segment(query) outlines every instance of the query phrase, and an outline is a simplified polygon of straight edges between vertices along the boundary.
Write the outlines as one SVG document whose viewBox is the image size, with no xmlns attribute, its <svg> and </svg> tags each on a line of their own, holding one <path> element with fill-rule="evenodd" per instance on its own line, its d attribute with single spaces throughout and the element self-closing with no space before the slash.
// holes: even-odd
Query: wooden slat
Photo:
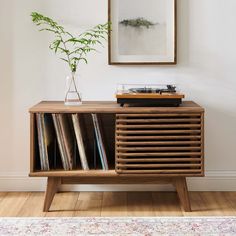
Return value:
<svg viewBox="0 0 236 236">
<path fill-rule="evenodd" d="M 192 134 L 197 134 L 201 133 L 201 130 L 134 130 L 130 131 L 129 129 L 129 131 L 123 130 L 117 130 L 117 134 L 119 135 L 120 134 L 189 134 L 187 133 Z"/>
<path fill-rule="evenodd" d="M 117 164 L 117 167 L 120 168 L 149 168 L 153 169 L 156 168 L 161 168 L 168 167 L 168 168 L 175 167 L 173 168 L 182 167 L 180 168 L 189 167 L 201 167 L 201 164 L 186 164 L 180 163 L 182 164 Z"/>
<path fill-rule="evenodd" d="M 117 141 L 116 144 L 118 146 L 145 146 L 154 145 L 159 146 L 159 145 L 163 146 L 170 145 L 200 145 L 201 143 L 201 141 L 144 141 L 134 142 L 130 141 L 130 142 L 121 141 Z"/>
<path fill-rule="evenodd" d="M 201 113 L 161 113 L 149 114 L 145 113 L 139 114 L 138 113 L 134 114 L 133 113 L 131 114 L 117 114 L 118 119 L 120 117 L 148 117 L 146 118 L 153 117 L 200 117 L 201 115 Z"/>
<path fill-rule="evenodd" d="M 117 157 L 117 162 L 120 163 L 138 163 L 136 162 L 145 163 L 150 163 L 167 162 L 196 162 L 200 162 L 201 160 L 201 158 L 146 158 L 130 159 L 124 158 L 126 159 L 118 158 Z"/>
<path fill-rule="evenodd" d="M 148 119 L 150 118 L 144 119 L 118 119 L 117 118 L 116 123 L 186 123 L 194 123 L 201 122 L 200 116 L 199 118 L 176 118 L 172 119 L 168 118 L 164 119 Z"/>
<path fill-rule="evenodd" d="M 125 156 L 129 157 L 136 156 L 201 156 L 202 153 L 200 152 L 175 152 L 171 153 L 117 153 L 118 158 L 120 156 Z"/>
<path fill-rule="evenodd" d="M 181 173 L 179 174 L 186 173 L 201 173 L 201 170 L 199 169 L 181 169 L 175 170 L 177 169 L 165 170 L 124 170 L 124 171 L 120 169 L 117 169 L 118 174 L 119 173 L 134 174 L 151 174 L 149 173 L 155 174 L 153 173 L 157 174 L 166 173 L 164 174 L 173 173 Z"/>
<path fill-rule="evenodd" d="M 164 124 L 159 125 L 153 124 L 142 125 L 138 124 L 131 124 L 133 125 L 127 124 L 119 124 L 115 126 L 120 129 L 129 129 L 133 128 L 135 129 L 146 128 L 148 129 L 163 128 L 161 129 L 166 128 L 170 129 L 173 128 L 199 128 L 202 126 L 199 124 L 168 124 L 162 125 Z"/>
<path fill-rule="evenodd" d="M 196 139 L 200 140 L 201 139 L 201 135 L 187 135 L 171 136 L 173 135 L 165 136 L 134 136 L 118 135 L 116 137 L 117 140 L 180 140 L 187 139 L 191 140 L 192 139 Z"/>
<path fill-rule="evenodd" d="M 192 150 L 201 150 L 201 147 L 117 147 L 116 151 L 130 151 L 128 152 L 137 151 L 172 151 L 179 150 L 183 151 Z"/>
</svg>

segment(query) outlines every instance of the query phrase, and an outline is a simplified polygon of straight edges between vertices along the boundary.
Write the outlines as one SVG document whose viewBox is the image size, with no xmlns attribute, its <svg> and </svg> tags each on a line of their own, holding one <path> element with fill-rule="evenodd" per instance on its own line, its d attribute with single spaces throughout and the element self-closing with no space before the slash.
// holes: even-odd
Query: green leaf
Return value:
<svg viewBox="0 0 236 236">
<path fill-rule="evenodd" d="M 83 52 L 85 50 L 81 48 L 77 48 L 77 49 L 69 53 L 69 56 L 73 54 L 79 54 Z"/>
<path fill-rule="evenodd" d="M 63 58 L 59 58 L 62 60 L 68 63 L 69 61 Z"/>
<path fill-rule="evenodd" d="M 65 33 L 71 37 L 74 38 L 74 36 L 70 33 L 66 31 Z"/>
<path fill-rule="evenodd" d="M 88 62 L 86 58 L 82 58 L 74 57 L 71 59 L 77 62 L 81 61 L 81 60 L 85 62 L 87 65 L 88 63 Z"/>
<path fill-rule="evenodd" d="M 56 40 L 55 42 L 54 40 L 55 48 L 55 52 L 56 54 L 58 49 L 60 44 L 61 44 L 61 40 Z"/>
<path fill-rule="evenodd" d="M 47 28 L 43 28 L 38 31 L 42 32 L 43 31 L 47 31 L 52 32 L 56 34 L 60 32 L 57 31 L 52 29 Z"/>
<path fill-rule="evenodd" d="M 61 48 L 63 47 L 58 47 L 58 49 L 67 54 L 69 54 L 70 51 L 67 49 Z"/>
</svg>

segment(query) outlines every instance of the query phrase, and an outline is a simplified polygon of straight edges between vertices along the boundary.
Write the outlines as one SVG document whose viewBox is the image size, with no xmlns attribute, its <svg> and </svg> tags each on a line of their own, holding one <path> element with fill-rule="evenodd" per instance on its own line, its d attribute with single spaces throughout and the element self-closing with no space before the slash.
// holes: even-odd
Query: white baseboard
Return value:
<svg viewBox="0 0 236 236">
<path fill-rule="evenodd" d="M 187 178 L 188 186 L 190 191 L 236 191 L 236 171 L 207 171 L 205 177 L 193 178 Z M 46 184 L 46 178 L 29 178 L 27 173 L 0 173 L 0 191 L 44 191 Z M 65 185 L 61 187 L 61 190 L 66 191 L 129 191 L 171 191 L 175 189 L 170 185 L 142 185 L 137 185 L 72 185 Z"/>
</svg>

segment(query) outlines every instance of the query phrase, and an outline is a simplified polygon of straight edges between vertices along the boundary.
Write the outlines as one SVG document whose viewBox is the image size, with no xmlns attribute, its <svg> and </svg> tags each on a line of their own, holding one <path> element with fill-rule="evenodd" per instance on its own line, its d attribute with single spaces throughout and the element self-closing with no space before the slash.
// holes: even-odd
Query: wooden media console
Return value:
<svg viewBox="0 0 236 236">
<path fill-rule="evenodd" d="M 30 177 L 47 177 L 47 186 L 45 196 L 44 211 L 48 211 L 54 196 L 61 184 L 164 184 L 174 184 L 182 206 L 185 211 L 191 211 L 186 181 L 186 177 L 200 177 L 204 176 L 204 109 L 195 103 L 190 101 L 185 101 L 178 107 L 120 107 L 116 102 L 85 102 L 80 106 L 65 106 L 63 102 L 48 102 L 44 101 L 34 106 L 30 109 Z M 50 170 L 42 170 L 40 162 L 39 139 L 36 116 L 38 114 L 65 114 L 69 117 L 72 114 L 78 114 L 80 118 L 84 136 L 83 139 L 86 149 L 86 154 L 89 165 L 89 170 L 83 170 L 81 166 L 79 154 L 74 133 L 72 132 L 74 143 L 74 150 L 75 164 L 71 170 L 64 170 L 61 159 L 56 134 L 54 138 L 54 148 L 48 157 L 51 163 Z M 94 127 L 91 114 L 97 114 L 102 132 L 109 170 L 103 170 L 100 161 L 99 153 L 95 141 Z"/>
</svg>

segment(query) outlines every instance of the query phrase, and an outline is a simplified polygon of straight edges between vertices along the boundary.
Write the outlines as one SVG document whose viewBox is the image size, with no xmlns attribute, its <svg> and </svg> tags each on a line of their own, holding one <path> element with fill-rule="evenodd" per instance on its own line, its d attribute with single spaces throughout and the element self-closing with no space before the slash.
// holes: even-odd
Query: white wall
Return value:
<svg viewBox="0 0 236 236">
<path fill-rule="evenodd" d="M 203 106 L 206 110 L 206 148 L 205 153 L 207 178 L 189 180 L 192 189 L 236 189 L 236 160 L 235 156 L 236 138 L 236 29 L 235 0 L 178 0 L 178 66 L 108 66 L 107 61 L 107 48 L 101 50 L 100 54 L 90 56 L 88 65 L 81 65 L 80 72 L 82 76 L 81 85 L 84 100 L 113 100 L 117 83 L 178 83 L 189 100 L 194 100 Z M 33 11 L 39 11 L 56 19 L 63 23 L 80 29 L 89 27 L 107 21 L 107 0 L 93 1 L 72 0 L 68 1 L 60 0 L 0 0 L 0 106 L 1 110 L 0 121 L 0 190 L 16 190 L 41 189 L 44 185 L 43 179 L 28 179 L 27 174 L 29 170 L 29 121 L 28 108 L 41 100 L 62 100 L 64 91 L 64 79 L 68 72 L 66 66 L 53 55 L 48 49 L 48 42 L 50 38 L 47 33 L 39 33 L 31 22 L 29 14 Z"/>
</svg>

